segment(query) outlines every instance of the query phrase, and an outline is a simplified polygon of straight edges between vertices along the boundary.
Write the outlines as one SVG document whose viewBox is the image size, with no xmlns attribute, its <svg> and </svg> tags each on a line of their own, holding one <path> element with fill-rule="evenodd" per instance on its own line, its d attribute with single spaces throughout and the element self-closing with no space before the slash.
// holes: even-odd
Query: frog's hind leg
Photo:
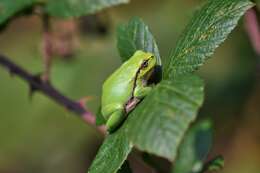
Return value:
<svg viewBox="0 0 260 173">
<path fill-rule="evenodd" d="M 110 133 L 117 129 L 121 123 L 122 123 L 125 118 L 125 114 L 124 116 L 125 112 L 124 109 L 119 109 L 117 110 L 111 114 L 111 115 L 107 121 L 106 124 L 107 129 Z"/>
</svg>

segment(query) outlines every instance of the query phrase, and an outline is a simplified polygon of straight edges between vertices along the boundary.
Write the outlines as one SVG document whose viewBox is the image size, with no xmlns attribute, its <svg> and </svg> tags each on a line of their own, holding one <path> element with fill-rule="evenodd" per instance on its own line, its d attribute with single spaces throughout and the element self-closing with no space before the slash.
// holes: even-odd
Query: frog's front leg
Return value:
<svg viewBox="0 0 260 173">
<path fill-rule="evenodd" d="M 106 123 L 107 130 L 110 132 L 114 132 L 112 131 L 116 130 L 117 126 L 118 128 L 119 126 L 123 121 L 125 118 L 125 114 L 124 116 L 125 112 L 124 109 L 118 109 L 116 110 L 112 113 L 111 114 Z"/>
<path fill-rule="evenodd" d="M 141 87 L 137 87 L 134 92 L 134 97 L 139 98 L 137 99 L 142 99 L 143 98 L 151 92 L 152 88 L 151 86 L 145 86 L 147 87 L 142 86 Z"/>
<path fill-rule="evenodd" d="M 137 87 L 134 93 L 134 97 L 128 101 L 127 105 L 126 103 L 126 107 L 125 109 L 127 113 L 128 113 L 135 108 L 138 103 L 140 102 L 140 100 L 150 93 L 150 92 L 152 89 L 152 87 Z"/>
</svg>

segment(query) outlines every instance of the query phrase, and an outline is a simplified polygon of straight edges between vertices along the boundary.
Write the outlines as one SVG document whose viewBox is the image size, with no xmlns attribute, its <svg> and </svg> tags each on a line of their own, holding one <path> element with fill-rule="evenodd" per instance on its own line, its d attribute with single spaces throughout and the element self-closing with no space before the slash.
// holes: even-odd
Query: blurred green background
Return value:
<svg viewBox="0 0 260 173">
<path fill-rule="evenodd" d="M 9 73 L 0 67 L 0 173 L 26 173 L 34 172 L 43 173 L 54 173 L 85 172 L 89 166 L 96 152 L 102 141 L 102 136 L 94 129 L 88 126 L 80 119 L 40 93 L 36 93 L 31 99 L 29 95 L 29 87 L 25 82 L 16 77 L 10 77 Z M 259 64 L 259 57 L 254 53 L 244 29 L 242 19 L 239 25 L 209 61 L 197 72 L 206 81 L 206 97 L 204 105 L 199 114 L 199 118 L 212 118 L 214 122 L 214 146 L 211 154 L 223 154 L 227 163 L 221 173 L 260 173 L 260 167 L 260 109 L 259 105 L 260 101 L 260 71 L 256 68 Z M 179 36 L 194 12 L 202 1 L 196 0 L 177 1 L 167 0 L 149 0 L 131 0 L 130 4 L 108 9 L 100 13 L 98 19 L 102 20 L 102 27 L 109 30 L 101 34 L 95 34 L 90 29 L 86 31 L 92 25 L 87 25 L 84 30 L 76 34 L 80 46 L 73 57 L 69 59 L 63 58 L 56 58 L 52 69 L 51 80 L 54 86 L 63 93 L 73 99 L 77 100 L 85 96 L 93 96 L 92 100 L 88 102 L 88 106 L 94 113 L 99 106 L 102 83 L 108 75 L 120 65 L 120 61 L 116 46 L 116 24 L 125 23 L 133 16 L 140 16 L 150 28 L 157 41 L 164 63 L 170 52 L 174 47 Z M 11 23 L 4 32 L 0 33 L 0 53 L 8 56 L 18 64 L 35 74 L 40 73 L 43 69 L 40 47 L 41 43 L 42 24 L 37 16 L 19 18 Z M 53 23 L 58 22 L 54 19 Z"/>
</svg>

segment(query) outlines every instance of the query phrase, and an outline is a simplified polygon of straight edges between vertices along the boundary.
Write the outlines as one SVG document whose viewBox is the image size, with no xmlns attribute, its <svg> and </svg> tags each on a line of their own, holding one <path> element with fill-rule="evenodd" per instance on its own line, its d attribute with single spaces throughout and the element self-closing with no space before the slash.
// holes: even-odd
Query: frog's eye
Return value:
<svg viewBox="0 0 260 173">
<path fill-rule="evenodd" d="M 149 63 L 149 60 L 144 60 L 141 66 L 143 68 L 144 68 L 148 67 Z"/>
</svg>

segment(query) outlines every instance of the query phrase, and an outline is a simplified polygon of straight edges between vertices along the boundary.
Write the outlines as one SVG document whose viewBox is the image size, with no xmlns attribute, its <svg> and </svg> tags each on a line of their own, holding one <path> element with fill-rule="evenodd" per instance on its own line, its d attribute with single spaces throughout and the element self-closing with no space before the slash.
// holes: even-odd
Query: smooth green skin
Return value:
<svg viewBox="0 0 260 173">
<path fill-rule="evenodd" d="M 106 121 L 106 126 L 109 132 L 114 131 L 122 122 L 126 117 L 126 111 L 125 107 L 129 100 L 134 98 L 141 99 L 145 97 L 149 93 L 152 88 L 151 86 L 147 86 L 147 81 L 154 68 L 156 64 L 156 59 L 153 54 L 144 52 L 139 50 L 135 52 L 133 56 L 127 61 L 122 64 L 108 79 L 104 82 L 102 90 L 102 97 L 101 110 L 102 114 Z M 147 67 L 144 68 L 142 65 L 146 60 L 148 63 Z"/>
</svg>

